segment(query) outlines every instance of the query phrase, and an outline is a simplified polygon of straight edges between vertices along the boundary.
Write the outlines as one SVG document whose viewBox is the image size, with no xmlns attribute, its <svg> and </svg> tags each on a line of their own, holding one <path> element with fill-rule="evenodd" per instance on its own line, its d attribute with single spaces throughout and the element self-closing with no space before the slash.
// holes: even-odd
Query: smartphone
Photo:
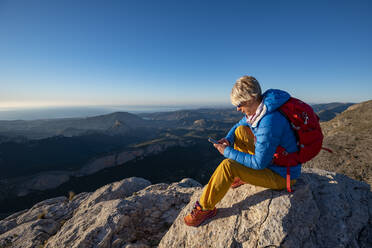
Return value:
<svg viewBox="0 0 372 248">
<path fill-rule="evenodd" d="M 209 136 L 208 141 L 215 144 L 219 144 L 219 142 L 214 139 L 210 137 Z"/>
</svg>

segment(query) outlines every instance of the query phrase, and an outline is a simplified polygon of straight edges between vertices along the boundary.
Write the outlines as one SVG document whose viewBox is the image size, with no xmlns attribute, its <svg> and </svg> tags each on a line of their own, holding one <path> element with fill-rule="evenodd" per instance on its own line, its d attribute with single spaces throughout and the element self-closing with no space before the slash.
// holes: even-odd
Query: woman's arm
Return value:
<svg viewBox="0 0 372 248">
<path fill-rule="evenodd" d="M 232 159 L 250 168 L 260 170 L 258 169 L 263 169 L 270 165 L 277 147 L 279 145 L 282 134 L 286 120 L 277 115 L 281 115 L 278 113 L 276 113 L 263 117 L 255 133 L 256 138 L 255 149 L 255 154 L 253 155 L 236 150 L 232 147 L 226 147 L 223 153 L 226 158 Z"/>
<path fill-rule="evenodd" d="M 231 147 L 232 145 L 233 147 L 235 136 L 235 131 L 238 126 L 244 125 L 248 125 L 246 119 L 245 115 L 243 118 L 230 129 L 225 138 L 229 141 Z"/>
</svg>

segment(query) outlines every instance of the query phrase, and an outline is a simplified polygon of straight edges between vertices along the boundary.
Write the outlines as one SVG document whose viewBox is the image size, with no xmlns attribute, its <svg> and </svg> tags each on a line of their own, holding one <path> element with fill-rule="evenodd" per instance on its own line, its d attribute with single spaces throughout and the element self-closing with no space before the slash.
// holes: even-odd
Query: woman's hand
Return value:
<svg viewBox="0 0 372 248">
<path fill-rule="evenodd" d="M 230 146 L 230 142 L 225 138 L 223 138 L 217 141 L 221 144 L 227 145 L 225 146 Z"/>
<path fill-rule="evenodd" d="M 224 152 L 225 148 L 229 145 L 223 144 L 213 144 L 215 148 L 219 151 L 221 155 L 224 155 Z"/>
</svg>

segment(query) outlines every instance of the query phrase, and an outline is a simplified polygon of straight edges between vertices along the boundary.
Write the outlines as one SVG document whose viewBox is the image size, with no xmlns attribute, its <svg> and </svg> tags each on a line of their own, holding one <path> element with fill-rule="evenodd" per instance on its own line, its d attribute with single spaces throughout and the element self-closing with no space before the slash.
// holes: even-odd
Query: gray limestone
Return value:
<svg viewBox="0 0 372 248">
<path fill-rule="evenodd" d="M 302 176 L 294 188 L 294 193 L 289 193 L 285 191 L 275 191 L 249 185 L 244 185 L 234 190 L 229 190 L 227 194 L 217 206 L 218 212 L 216 216 L 197 228 L 186 226 L 183 219 L 192 209 L 195 201 L 199 199 L 202 191 L 196 192 L 192 197 L 190 202 L 181 212 L 160 243 L 159 247 L 211 247 L 215 248 L 238 247 L 327 247 L 331 248 L 338 247 L 372 247 L 371 203 L 372 199 L 369 185 L 361 182 L 356 181 L 342 175 L 316 169 L 305 169 Z"/>
<path fill-rule="evenodd" d="M 184 225 L 183 219 L 192 209 L 202 192 L 201 184 L 191 179 L 184 179 L 180 182 L 169 184 L 164 183 L 152 185 L 147 180 L 139 178 L 130 178 L 106 185 L 91 193 L 81 193 L 71 199 L 60 197 L 46 200 L 35 205 L 30 209 L 13 214 L 0 222 L 0 247 L 71 248 L 142 248 L 157 247 L 162 248 L 177 247 L 214 247 L 285 247 L 289 248 L 306 247 L 338 247 L 363 248 L 372 247 L 372 197 L 369 185 L 338 174 L 316 169 L 304 169 L 301 177 L 294 188 L 294 193 L 271 190 L 249 185 L 244 185 L 236 189 L 230 189 L 227 194 L 217 206 L 218 214 L 197 228 Z"/>
</svg>

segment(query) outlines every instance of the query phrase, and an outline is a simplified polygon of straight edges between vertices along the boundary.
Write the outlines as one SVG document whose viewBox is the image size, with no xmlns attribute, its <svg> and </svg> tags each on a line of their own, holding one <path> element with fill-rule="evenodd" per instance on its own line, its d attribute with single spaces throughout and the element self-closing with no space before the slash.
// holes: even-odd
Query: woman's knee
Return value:
<svg viewBox="0 0 372 248">
<path fill-rule="evenodd" d="M 224 159 L 220 164 L 218 167 L 218 169 L 228 173 L 230 173 L 231 169 L 232 163 L 233 160 L 229 159 Z"/>
<path fill-rule="evenodd" d="M 230 159 L 225 159 L 219 164 L 222 165 L 223 167 L 230 168 L 234 162 L 234 160 Z"/>
<path fill-rule="evenodd" d="M 253 138 L 252 137 L 254 136 L 251 130 L 248 126 L 240 125 L 242 126 L 238 126 L 235 131 L 235 135 L 239 137 Z"/>
<path fill-rule="evenodd" d="M 231 159 L 224 159 L 219 166 L 220 168 L 220 170 L 222 170 L 232 178 L 236 176 L 235 174 L 236 168 L 238 165 L 239 164 L 235 161 Z"/>
<path fill-rule="evenodd" d="M 235 134 L 235 139 L 234 148 L 242 152 L 248 153 L 250 154 L 254 154 L 255 145 L 254 144 L 254 136 L 252 132 L 249 127 L 245 126 L 240 126 L 236 129 Z"/>
</svg>

